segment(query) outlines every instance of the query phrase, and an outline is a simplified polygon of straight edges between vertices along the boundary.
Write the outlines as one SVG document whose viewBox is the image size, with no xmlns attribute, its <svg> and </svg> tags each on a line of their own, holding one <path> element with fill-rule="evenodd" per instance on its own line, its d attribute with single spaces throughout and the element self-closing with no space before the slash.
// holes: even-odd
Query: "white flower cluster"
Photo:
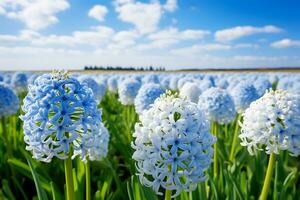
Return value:
<svg viewBox="0 0 300 200">
<path fill-rule="evenodd" d="M 199 97 L 201 94 L 201 89 L 199 87 L 199 83 L 188 82 L 186 83 L 181 87 L 180 91 L 180 95 L 182 98 L 186 98 L 191 101 L 195 103 L 198 103 Z"/>
<path fill-rule="evenodd" d="M 235 116 L 236 116 L 236 112 L 233 98 L 231 96 L 226 90 L 214 87 L 208 89 L 204 92 L 202 94 L 199 98 L 199 102 L 198 103 L 201 108 L 207 115 L 210 120 L 214 122 L 218 122 L 220 124 L 227 124 L 234 120 Z"/>
<path fill-rule="evenodd" d="M 245 110 L 243 123 L 241 125 L 241 132 L 240 137 L 242 141 L 240 145 L 247 146 L 249 153 L 251 154 L 258 149 L 265 149 L 267 154 L 273 153 L 278 154 L 280 150 L 287 150 L 294 156 L 300 155 L 300 96 L 297 94 L 293 94 L 283 90 L 279 90 L 275 91 L 268 91 L 264 96 L 252 103 L 249 108 Z"/>
<path fill-rule="evenodd" d="M 173 96 L 168 93 L 155 100 L 153 107 L 143 113 L 140 117 L 141 122 L 136 124 L 135 131 L 133 135 L 136 139 L 132 145 L 135 150 L 132 158 L 137 161 L 137 169 L 140 180 L 142 184 L 148 187 L 152 187 L 157 194 L 162 194 L 160 190 L 162 188 L 174 191 L 173 197 L 179 195 L 182 190 L 191 191 L 195 189 L 198 182 L 205 180 L 205 171 L 210 165 L 212 161 L 213 150 L 211 146 L 215 143 L 216 139 L 209 131 L 209 123 L 202 112 L 198 105 L 189 101 Z"/>
<path fill-rule="evenodd" d="M 119 100 L 122 104 L 123 105 L 132 105 L 134 104 L 134 100 L 141 86 L 141 84 L 137 79 L 133 78 L 127 78 L 119 84 L 118 88 Z"/>
</svg>

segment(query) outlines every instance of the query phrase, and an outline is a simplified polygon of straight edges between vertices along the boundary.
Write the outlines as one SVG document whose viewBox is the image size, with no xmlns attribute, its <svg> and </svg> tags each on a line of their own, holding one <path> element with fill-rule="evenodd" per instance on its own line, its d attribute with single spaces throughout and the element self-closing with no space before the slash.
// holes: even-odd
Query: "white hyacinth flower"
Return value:
<svg viewBox="0 0 300 200">
<path fill-rule="evenodd" d="M 265 150 L 268 155 L 272 153 L 279 154 L 279 150 L 288 150 L 292 156 L 296 156 L 300 155 L 300 96 L 283 90 L 279 90 L 275 91 L 269 91 L 262 97 L 252 103 L 249 108 L 245 110 L 243 121 L 241 125 L 241 132 L 240 137 L 242 146 L 246 146 L 250 154 L 253 154 L 255 150 L 259 149 L 261 150 Z"/>
<path fill-rule="evenodd" d="M 206 179 L 205 172 L 212 162 L 213 150 L 212 146 L 216 140 L 214 136 L 209 133 L 209 123 L 205 116 L 198 105 L 187 100 L 176 97 L 169 94 L 165 94 L 155 101 L 154 105 L 148 110 L 142 113 L 140 117 L 140 123 L 136 123 L 135 131 L 133 135 L 136 139 L 132 145 L 135 150 L 132 158 L 137 161 L 137 169 L 139 178 L 142 184 L 153 189 L 157 194 L 161 194 L 161 188 L 174 191 L 173 197 L 179 195 L 182 190 L 187 191 L 192 191 L 196 189 L 198 183 Z"/>
</svg>

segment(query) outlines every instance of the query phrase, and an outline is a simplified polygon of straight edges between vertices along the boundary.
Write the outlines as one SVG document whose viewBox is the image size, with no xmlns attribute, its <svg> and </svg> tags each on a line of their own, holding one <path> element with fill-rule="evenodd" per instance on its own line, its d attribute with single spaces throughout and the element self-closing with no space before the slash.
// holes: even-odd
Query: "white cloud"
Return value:
<svg viewBox="0 0 300 200">
<path fill-rule="evenodd" d="M 259 46 L 258 44 L 244 43 L 240 43 L 242 44 L 237 44 L 232 47 L 238 49 L 243 48 L 252 48 L 256 49 L 260 47 Z"/>
<path fill-rule="evenodd" d="M 58 35 L 54 34 L 48 35 L 42 35 L 35 31 L 29 30 L 25 30 L 21 31 L 19 35 L 0 35 L 0 41 L 5 42 L 11 42 L 26 41 L 34 45 L 41 45 L 45 46 L 50 45 L 57 45 L 72 46 L 80 44 L 88 45 L 93 46 L 103 46 L 108 45 L 112 48 L 120 49 L 135 45 L 137 39 L 141 38 L 150 42 L 143 44 L 139 44 L 134 48 L 141 50 L 157 48 L 161 49 L 180 42 L 186 40 L 195 40 L 202 39 L 209 34 L 209 31 L 203 30 L 199 30 L 189 29 L 180 31 L 176 28 L 171 28 L 146 35 L 143 35 L 138 31 L 134 29 L 130 30 L 124 30 L 116 32 L 109 27 L 103 26 L 98 26 L 86 31 L 75 31 L 69 35 Z"/>
<path fill-rule="evenodd" d="M 205 30 L 201 30 L 189 29 L 182 31 L 178 31 L 178 29 L 176 28 L 170 28 L 168 29 L 163 30 L 150 34 L 149 34 L 148 38 L 152 40 L 172 39 L 179 40 L 184 40 L 201 39 L 203 38 L 210 33 L 209 31 Z"/>
<path fill-rule="evenodd" d="M 226 42 L 238 39 L 242 37 L 251 35 L 259 33 L 278 33 L 283 31 L 283 30 L 277 27 L 272 25 L 268 25 L 268 26 L 261 27 L 247 26 L 239 26 L 227 29 L 220 30 L 215 33 L 215 38 L 217 41 Z"/>
<path fill-rule="evenodd" d="M 82 44 L 83 45 L 88 45 L 97 47 L 98 46 L 103 46 L 107 44 L 111 39 L 111 37 L 115 34 L 114 30 L 108 27 L 103 26 L 99 26 L 92 29 L 93 30 L 83 31 L 75 31 L 70 35 L 54 35 L 56 34 L 48 35 L 42 35 L 37 32 L 30 30 L 25 30 L 21 31 L 19 35 L 16 36 L 12 35 L 0 35 L 0 41 L 7 42 L 16 42 L 23 41 L 33 45 L 44 46 L 58 45 L 63 46 L 73 46 Z"/>
<path fill-rule="evenodd" d="M 171 53 L 175 55 L 184 55 L 182 56 L 195 55 L 200 54 L 207 51 L 214 51 L 225 50 L 229 50 L 233 48 L 229 45 L 220 44 L 216 44 L 212 43 L 213 44 L 203 44 L 195 45 L 188 47 L 175 49 L 171 50 Z"/>
<path fill-rule="evenodd" d="M 77 43 L 83 43 L 94 44 L 96 47 L 104 41 L 110 38 L 115 32 L 114 30 L 108 27 L 102 26 L 98 26 L 100 27 L 95 28 L 95 31 L 76 31 L 73 33 L 73 37 L 79 42 Z"/>
<path fill-rule="evenodd" d="M 2 0 L 0 3 L 0 14 L 4 15 L 9 18 L 15 19 L 23 22 L 28 28 L 36 30 L 42 29 L 47 27 L 60 21 L 57 19 L 56 14 L 69 8 L 70 6 L 67 0 L 13 0 L 15 1 L 9 0 Z"/>
<path fill-rule="evenodd" d="M 259 56 L 251 55 L 247 55 L 245 56 L 234 56 L 233 59 L 239 61 L 243 61 L 247 62 L 252 61 L 276 61 L 284 58 L 285 57 L 269 56 Z M 286 56 L 285 58 L 287 58 Z"/>
<path fill-rule="evenodd" d="M 116 33 L 113 37 L 113 41 L 117 42 L 128 41 L 130 40 L 131 41 L 135 39 L 140 37 L 141 36 L 138 32 L 134 30 L 127 31 L 123 30 L 125 31 L 120 31 Z"/>
<path fill-rule="evenodd" d="M 284 39 L 271 43 L 271 47 L 276 48 L 283 48 L 296 47 L 300 47 L 300 40 L 299 40 Z"/>
<path fill-rule="evenodd" d="M 136 31 L 134 30 L 130 30 L 128 31 L 120 31 L 116 33 L 112 36 L 112 40 L 108 46 L 107 48 L 111 50 L 116 50 L 120 51 L 121 50 L 125 50 L 132 46 L 136 44 L 136 42 L 135 40 L 142 36 Z"/>
<path fill-rule="evenodd" d="M 115 0 L 114 3 L 116 6 L 117 6 L 124 4 L 133 3 L 136 1 L 134 0 Z"/>
<path fill-rule="evenodd" d="M 159 0 L 153 0 L 148 3 L 141 2 L 133 0 L 114 0 L 115 9 L 118 14 L 118 17 L 121 21 L 133 24 L 140 33 L 145 34 L 151 33 L 157 30 L 160 21 L 162 16 L 165 12 L 174 12 L 178 7 L 177 0 L 167 0 L 165 4 L 162 5 Z"/>
<path fill-rule="evenodd" d="M 36 38 L 39 38 L 40 36 L 40 34 L 34 31 L 30 30 L 21 30 L 19 35 L 15 36 L 17 35 L 11 35 L 3 34 L 5 35 L 0 35 L 0 41 L 3 42 L 11 42 L 26 41 L 30 41 Z"/>
<path fill-rule="evenodd" d="M 123 21 L 126 22 L 133 24 L 137 30 L 141 33 L 145 34 L 146 33 L 150 33 L 156 30 L 157 30 L 162 14 L 162 10 L 161 6 L 159 2 L 146 3 L 130 1 L 129 1 L 120 0 L 115 2 L 116 10 L 119 13 L 118 18 Z"/>
<path fill-rule="evenodd" d="M 6 34 L 4 35 L 0 35 L 0 41 L 3 42 L 15 42 L 20 40 L 20 38 L 16 36 L 12 35 L 8 35 Z"/>
<path fill-rule="evenodd" d="M 167 29 L 156 32 L 148 35 L 147 38 L 152 42 L 144 44 L 137 45 L 137 49 L 142 50 L 153 49 L 160 48 L 158 49 L 166 48 L 172 45 L 180 42 L 186 40 L 190 40 L 203 39 L 205 36 L 210 34 L 210 32 L 205 30 L 199 30 L 189 29 L 181 31 L 180 31 L 176 28 L 172 27 L 172 28 Z"/>
<path fill-rule="evenodd" d="M 105 6 L 101 5 L 96 5 L 89 11 L 88 16 L 89 16 L 96 19 L 100 21 L 104 21 L 104 19 L 107 13 L 108 13 L 108 9 Z"/>
<path fill-rule="evenodd" d="M 110 38 L 115 32 L 114 30 L 108 27 L 102 26 L 98 26 L 100 27 L 95 27 L 94 30 L 86 31 L 76 31 L 71 34 L 73 35 L 57 35 L 43 36 L 32 41 L 33 44 L 40 45 L 65 45 L 70 46 L 78 44 L 81 44 L 95 46 L 104 46 L 110 39 Z"/>
<path fill-rule="evenodd" d="M 35 31 L 31 30 L 21 30 L 20 33 L 20 38 L 24 40 L 31 40 L 41 37 L 41 34 Z"/>
<path fill-rule="evenodd" d="M 35 55 L 57 53 L 70 54 L 74 55 L 78 55 L 82 54 L 82 52 L 77 50 L 73 50 L 61 48 L 46 48 L 27 46 L 9 47 L 1 47 L 0 45 L 0 55 L 9 53 L 14 55 L 18 55 L 21 57 L 27 56 L 30 55 Z"/>
<path fill-rule="evenodd" d="M 124 30 L 116 32 L 112 29 L 108 27 L 102 26 L 98 26 L 86 31 L 75 31 L 69 35 L 57 35 L 53 34 L 49 35 L 42 35 L 36 31 L 28 30 L 24 30 L 20 31 L 19 35 L 0 35 L 0 41 L 13 43 L 17 45 L 19 41 L 20 42 L 26 42 L 29 44 L 37 46 L 43 46 L 47 47 L 52 46 L 58 46 L 73 47 L 77 45 L 88 45 L 92 47 L 99 47 L 106 48 L 113 50 L 126 50 L 126 48 L 131 48 L 137 50 L 158 49 L 162 49 L 186 40 L 194 40 L 201 39 L 210 33 L 204 30 L 193 30 L 191 29 L 180 31 L 175 28 L 171 28 L 153 33 L 146 36 L 141 34 L 136 30 Z M 137 44 L 138 39 L 150 41 L 147 43 L 143 43 Z"/>
<path fill-rule="evenodd" d="M 4 8 L 0 7 L 0 15 L 4 15 L 6 12 Z"/>
<path fill-rule="evenodd" d="M 178 0 L 167 0 L 166 5 L 165 3 L 164 8 L 166 11 L 173 12 L 178 8 L 177 1 Z"/>
<path fill-rule="evenodd" d="M 177 43 L 179 41 L 175 39 L 163 39 L 161 40 L 156 40 L 149 43 L 143 44 L 139 44 L 136 48 L 137 50 L 141 50 L 156 49 L 161 49 L 169 47 L 169 46 Z"/>
</svg>

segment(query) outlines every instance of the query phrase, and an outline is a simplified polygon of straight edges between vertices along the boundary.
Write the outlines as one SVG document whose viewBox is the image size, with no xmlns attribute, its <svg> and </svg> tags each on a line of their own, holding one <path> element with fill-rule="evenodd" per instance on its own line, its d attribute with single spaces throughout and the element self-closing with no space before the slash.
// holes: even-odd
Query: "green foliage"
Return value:
<svg viewBox="0 0 300 200">
<path fill-rule="evenodd" d="M 99 106 L 103 109 L 103 120 L 110 134 L 109 152 L 107 158 L 98 162 L 91 162 L 91 193 L 92 199 L 101 200 L 116 200 L 120 199 L 129 200 L 159 200 L 165 197 L 154 194 L 152 189 L 141 185 L 136 175 L 135 164 L 132 158 L 133 150 L 131 146 L 133 130 L 138 118 L 133 106 L 124 106 L 119 103 L 117 94 L 107 93 Z M 61 160 L 55 159 L 50 163 L 42 163 L 31 158 L 30 152 L 25 151 L 25 145 L 23 139 L 22 124 L 17 115 L 5 119 L 1 125 L 0 130 L 0 198 L 12 200 L 17 199 L 46 199 L 63 200 L 65 195 L 64 166 Z M 229 160 L 237 120 L 228 125 L 217 125 L 216 129 L 218 137 L 217 148 L 218 177 L 213 179 L 213 166 L 208 170 L 206 182 L 199 183 L 195 191 L 191 192 L 182 192 L 175 200 L 208 199 L 221 199 L 235 200 L 239 199 L 252 200 L 258 199 L 261 191 L 267 166 L 268 157 L 263 151 L 254 156 L 250 156 L 246 149 L 240 146 L 238 140 L 234 152 L 234 160 Z M 300 195 L 300 159 L 289 156 L 287 152 L 282 152 L 276 158 L 275 169 L 268 198 L 276 200 L 288 200 L 299 199 Z M 77 157 L 73 162 L 73 172 L 75 195 L 78 200 L 85 198 L 85 167 Z M 175 120 L 179 119 L 181 115 L 175 114 Z"/>
</svg>

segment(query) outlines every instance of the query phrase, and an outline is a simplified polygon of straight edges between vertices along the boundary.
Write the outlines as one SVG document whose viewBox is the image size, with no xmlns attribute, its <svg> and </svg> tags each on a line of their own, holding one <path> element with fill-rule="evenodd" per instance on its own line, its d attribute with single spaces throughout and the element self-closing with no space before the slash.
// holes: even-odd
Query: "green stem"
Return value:
<svg viewBox="0 0 300 200">
<path fill-rule="evenodd" d="M 228 136 L 228 124 L 225 124 L 224 129 L 225 134 L 225 138 L 229 137 Z"/>
<path fill-rule="evenodd" d="M 278 161 L 276 161 L 275 166 L 275 173 L 274 184 L 273 199 L 276 200 L 278 199 L 277 190 L 278 175 Z"/>
<path fill-rule="evenodd" d="M 269 159 L 269 161 L 267 171 L 264 182 L 263 188 L 260 196 L 260 200 L 266 200 L 267 198 L 270 186 L 273 173 L 273 169 L 276 158 L 275 159 L 275 154 L 273 153 L 271 153 Z"/>
<path fill-rule="evenodd" d="M 171 200 L 172 190 L 166 190 L 165 193 L 165 200 Z"/>
<path fill-rule="evenodd" d="M 13 145 L 14 149 L 17 149 L 17 136 L 18 138 L 16 131 L 17 125 L 16 121 L 17 122 L 16 118 L 17 117 L 13 116 L 12 115 L 11 120 L 12 125 L 11 123 L 12 130 L 13 140 Z"/>
<path fill-rule="evenodd" d="M 86 169 L 86 200 L 90 200 L 91 198 L 91 189 L 90 174 L 90 163 L 88 160 L 85 167 Z"/>
<path fill-rule="evenodd" d="M 213 168 L 214 174 L 214 178 L 216 178 L 218 174 L 218 161 L 217 146 L 217 142 L 215 142 L 214 147 L 214 164 Z M 218 131 L 217 130 L 217 123 L 215 122 L 213 122 L 213 133 L 217 139 L 218 132 L 217 134 Z"/>
<path fill-rule="evenodd" d="M 238 114 L 236 123 L 235 128 L 234 137 L 233 135 L 233 140 L 231 148 L 229 160 L 232 162 L 233 162 L 235 153 L 235 149 L 238 137 L 239 129 L 239 122 L 241 118 L 241 114 Z"/>
<path fill-rule="evenodd" d="M 126 119 L 127 123 L 126 124 L 128 141 L 130 144 L 131 140 L 131 136 L 130 138 L 131 135 L 130 130 L 131 132 L 130 125 L 130 106 L 126 106 L 125 110 L 126 108 Z"/>
<path fill-rule="evenodd" d="M 72 161 L 70 157 L 69 157 L 65 160 L 64 161 L 65 173 L 65 177 L 67 193 L 67 200 L 74 200 L 74 185 L 72 171 Z"/>
</svg>

